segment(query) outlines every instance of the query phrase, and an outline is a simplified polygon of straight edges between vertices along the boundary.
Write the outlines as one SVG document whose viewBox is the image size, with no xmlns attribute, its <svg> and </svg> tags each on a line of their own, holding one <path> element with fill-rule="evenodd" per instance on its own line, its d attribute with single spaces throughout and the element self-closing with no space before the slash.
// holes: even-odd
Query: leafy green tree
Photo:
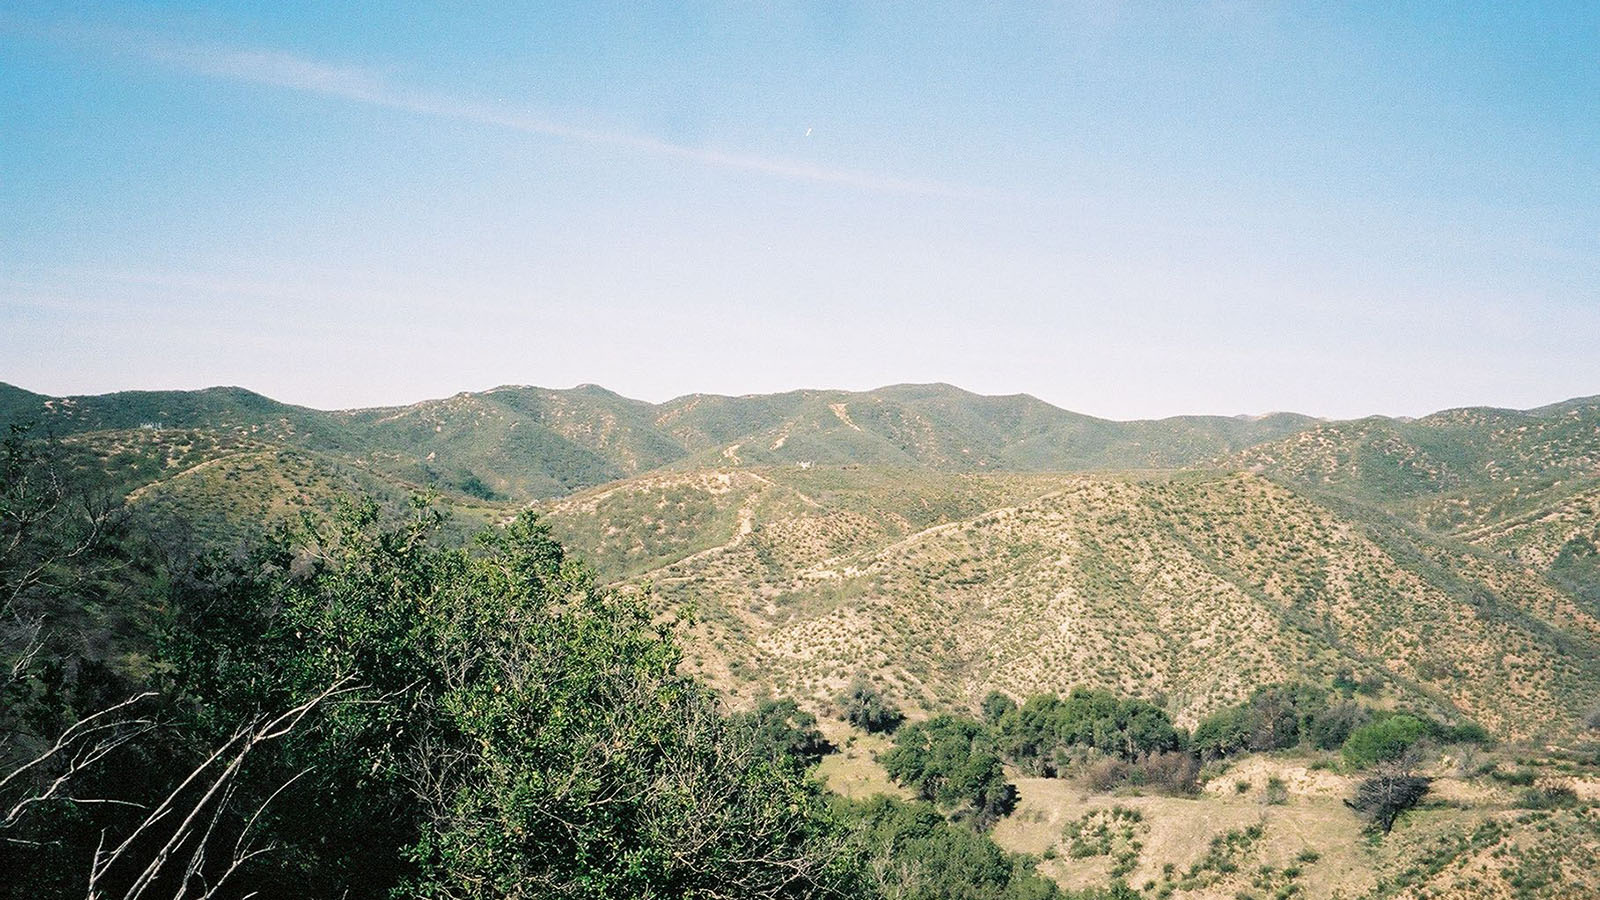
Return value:
<svg viewBox="0 0 1600 900">
<path fill-rule="evenodd" d="M 1207 756 L 1219 756 L 1246 751 L 1249 747 L 1251 732 L 1249 712 L 1246 707 L 1236 706 L 1219 710 L 1201 720 L 1195 729 L 1191 744 L 1196 751 Z"/>
<path fill-rule="evenodd" d="M 75 720 L 119 699 L 124 686 L 113 670 L 119 635 L 130 627 L 127 608 L 138 604 L 117 580 L 128 573 L 129 561 L 122 544 L 125 519 L 115 503 L 71 478 L 58 445 L 29 438 L 27 429 L 12 425 L 0 444 L 0 661 L 5 677 L 0 680 L 0 767 L 13 764 L 41 748 Z"/>
<path fill-rule="evenodd" d="M 814 715 L 799 708 L 794 699 L 765 699 L 759 702 L 756 709 L 736 718 L 740 725 L 751 730 L 758 746 L 773 759 L 792 761 L 804 767 L 814 764 L 834 749 L 818 729 Z"/>
<path fill-rule="evenodd" d="M 1063 896 L 1054 883 L 1036 874 L 1032 860 L 1003 852 L 985 834 L 949 823 L 937 810 L 923 803 L 908 803 L 881 796 L 860 802 L 839 801 L 845 816 L 863 825 L 862 841 L 867 849 L 867 888 L 873 896 L 906 900 L 1054 900 Z"/>
<path fill-rule="evenodd" d="M 1346 763 L 1353 768 L 1364 768 L 1381 763 L 1401 761 L 1428 733 L 1428 724 L 1412 716 L 1401 713 L 1361 727 L 1351 733 L 1342 748 L 1342 755 Z"/>
<path fill-rule="evenodd" d="M 0 673 L 0 873 L 0 897 L 82 896 L 85 861 L 106 829 L 118 834 L 141 818 L 137 805 L 157 790 L 170 759 L 164 733 L 156 730 L 159 707 L 146 682 L 153 643 L 147 590 L 150 575 L 131 551 L 127 519 L 119 505 L 78 477 L 59 443 L 32 438 L 24 427 L 11 426 L 0 443 Z"/>
<path fill-rule="evenodd" d="M 1017 709 L 1017 704 L 1009 695 L 996 690 L 988 693 L 982 701 L 981 708 L 984 722 L 990 725 L 995 725 L 1008 714 Z"/>
<path fill-rule="evenodd" d="M 1309 736 L 1312 723 L 1326 711 L 1326 692 L 1308 685 L 1276 684 L 1259 687 L 1245 703 L 1216 711 L 1201 721 L 1194 732 L 1193 747 L 1204 755 L 1217 756 L 1246 751 L 1269 751 L 1294 747 Z"/>
<path fill-rule="evenodd" d="M 1053 775 L 1065 765 L 1064 756 L 1071 749 L 1096 750 L 1130 762 L 1145 754 L 1179 750 L 1185 742 L 1164 710 L 1148 702 L 1133 698 L 1120 698 L 1108 691 L 1073 688 L 1065 699 L 1050 694 L 1031 697 L 1022 706 L 1002 716 L 998 728 L 1002 751 L 1021 767 L 1041 775 Z"/>
<path fill-rule="evenodd" d="M 174 639 L 173 656 L 200 730 L 224 728 L 251 709 L 275 708 L 332 683 L 360 688 L 327 707 L 315 729 L 287 740 L 258 759 L 246 784 L 258 793 L 295 779 L 275 798 L 267 826 L 287 851 L 272 859 L 268 895 L 342 894 L 377 897 L 396 889 L 410 896 L 733 897 L 828 896 L 848 891 L 854 872 L 844 830 L 828 815 L 819 792 L 750 729 L 729 721 L 710 692 L 677 672 L 681 657 L 669 629 L 638 603 L 602 590 L 530 514 L 481 537 L 475 552 L 429 546 L 438 517 L 423 507 L 401 527 L 384 527 L 377 507 L 365 502 L 329 524 L 308 527 L 208 597 Z"/>
<path fill-rule="evenodd" d="M 970 817 L 982 828 L 1013 810 L 1016 799 L 1015 787 L 1006 781 L 1002 763 L 995 751 L 987 728 L 972 720 L 946 714 L 903 727 L 897 735 L 895 747 L 881 757 L 881 763 L 892 778 L 914 790 L 921 799 L 931 801 L 959 817 Z"/>
</svg>

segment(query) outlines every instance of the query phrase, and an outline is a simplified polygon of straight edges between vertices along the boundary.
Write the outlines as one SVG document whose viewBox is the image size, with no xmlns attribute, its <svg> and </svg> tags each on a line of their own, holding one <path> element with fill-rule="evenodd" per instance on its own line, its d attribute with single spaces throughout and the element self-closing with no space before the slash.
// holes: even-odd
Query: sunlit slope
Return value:
<svg viewBox="0 0 1600 900">
<path fill-rule="evenodd" d="M 682 449 L 651 426 L 651 407 L 591 385 L 564 391 L 512 386 L 387 409 L 361 410 L 339 414 L 361 433 L 373 463 L 411 480 L 459 487 L 476 480 L 486 492 L 517 498 L 554 496 L 653 469 L 684 455 Z"/>
<path fill-rule="evenodd" d="M 967 707 L 993 687 L 1020 695 L 1088 683 L 1164 699 L 1186 721 L 1276 679 L 1304 677 L 1327 683 L 1340 670 L 1384 677 L 1390 697 L 1470 717 L 1508 737 L 1565 733 L 1600 699 L 1600 622 L 1570 595 L 1521 566 L 1463 545 L 1442 543 L 1353 506 L 1337 511 L 1257 475 L 1190 473 L 1172 477 L 960 476 L 864 469 L 789 468 L 691 473 L 674 479 L 630 482 L 554 504 L 547 511 L 560 532 L 604 568 L 650 583 L 664 600 L 698 610 L 698 658 L 707 673 L 742 693 L 769 690 L 825 701 L 857 673 L 877 674 L 905 702 L 928 709 Z"/>
<path fill-rule="evenodd" d="M 358 497 L 372 497 L 393 514 L 405 514 L 411 497 L 428 493 L 434 485 L 402 478 L 357 456 L 299 448 L 248 429 L 142 427 L 69 434 L 59 440 L 64 463 L 110 503 L 122 497 L 129 509 L 164 536 L 197 546 L 232 547 L 247 539 L 259 539 L 277 527 L 298 520 L 302 511 L 323 515 Z M 452 521 L 445 527 L 452 537 L 461 537 L 474 528 L 506 517 L 515 507 L 447 490 L 433 491 L 435 504 L 450 514 Z"/>
<path fill-rule="evenodd" d="M 597 570 L 617 579 L 652 572 L 696 554 L 715 556 L 741 545 L 758 554 L 766 570 L 777 572 L 842 555 L 854 555 L 886 545 L 924 528 L 976 516 L 994 507 L 1031 498 L 1055 488 L 1057 479 L 1032 475 L 980 475 L 852 466 L 828 468 L 728 468 L 658 473 L 602 487 L 538 506 L 564 541 L 579 549 Z"/>
<path fill-rule="evenodd" d="M 1319 423 L 1289 436 L 1250 448 L 1225 461 L 1228 468 L 1254 468 L 1293 482 L 1333 489 L 1400 513 L 1435 531 L 1474 529 L 1529 513 L 1572 492 L 1576 484 L 1600 480 L 1600 400 L 1587 397 L 1529 411 L 1471 408 L 1444 411 L 1413 421 L 1376 417 L 1354 421 Z"/>
<path fill-rule="evenodd" d="M 866 392 L 808 391 L 741 397 L 693 395 L 664 404 L 656 422 L 692 453 L 691 464 L 756 465 L 790 463 L 890 465 L 952 471 L 1055 471 L 1179 467 L 1288 434 L 1314 421 L 1291 413 L 1256 418 L 1188 416 L 1159 420 L 1117 422 L 1066 411 L 1027 395 L 982 396 L 943 384 L 889 386 Z"/>
<path fill-rule="evenodd" d="M 1224 460 L 1225 465 L 1253 469 L 1308 490 L 1350 498 L 1363 505 L 1384 509 L 1416 525 L 1534 570 L 1583 601 L 1591 612 L 1600 613 L 1600 424 L 1600 400 L 1583 398 L 1528 411 L 1473 408 L 1445 411 L 1414 421 L 1375 418 L 1351 422 L 1323 423 L 1283 439 L 1251 448 Z"/>
</svg>

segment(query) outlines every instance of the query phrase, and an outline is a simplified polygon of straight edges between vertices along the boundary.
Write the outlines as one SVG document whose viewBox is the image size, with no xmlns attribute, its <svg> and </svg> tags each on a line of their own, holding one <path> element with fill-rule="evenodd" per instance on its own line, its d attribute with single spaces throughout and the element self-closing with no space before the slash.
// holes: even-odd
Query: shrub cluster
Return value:
<svg viewBox="0 0 1600 900">
<path fill-rule="evenodd" d="M 1150 754 L 1176 751 L 1184 747 L 1185 737 L 1175 728 L 1165 710 L 1149 702 L 1134 698 L 1120 698 L 1108 691 L 1078 687 L 1063 698 L 1053 695 L 1039 695 L 1000 715 L 994 725 L 1001 750 L 1020 768 L 1040 775 L 1053 776 L 1092 750 L 1130 763 Z"/>
<path fill-rule="evenodd" d="M 95 519 L 89 532 L 71 528 L 81 505 L 14 440 L 0 445 L 0 597 L 22 597 L 50 628 L 71 627 L 83 640 L 48 645 L 0 636 L 12 679 L 0 711 L 0 897 L 143 896 L 194 898 L 346 896 L 821 897 L 869 895 L 854 833 L 792 758 L 820 752 L 812 721 L 790 703 L 767 704 L 748 717 L 729 717 L 712 692 L 679 672 L 680 653 L 670 628 L 646 606 L 602 589 L 531 514 L 485 533 L 471 546 L 441 546 L 440 517 L 420 503 L 407 514 L 356 501 L 329 522 L 313 521 L 236 556 L 210 557 L 111 534 L 109 519 Z M 160 610 L 141 622 L 84 618 L 95 598 L 114 596 L 120 608 Z M 144 664 L 109 682 L 82 653 L 89 645 Z"/>
<path fill-rule="evenodd" d="M 1447 724 L 1420 713 L 1373 710 L 1347 699 L 1330 700 L 1328 692 L 1311 685 L 1277 685 L 1262 686 L 1243 704 L 1218 710 L 1198 723 L 1191 742 L 1192 750 L 1210 759 L 1242 752 L 1259 752 L 1304 747 L 1326 750 L 1340 750 L 1347 764 L 1357 769 L 1395 759 L 1426 737 L 1437 743 L 1488 743 L 1490 735 L 1476 723 Z"/>
<path fill-rule="evenodd" d="M 852 725 L 870 733 L 893 732 L 904 720 L 904 714 L 864 677 L 857 676 L 839 701 L 843 718 Z"/>
<path fill-rule="evenodd" d="M 890 777 L 914 790 L 920 799 L 930 801 L 959 818 L 970 818 L 980 827 L 986 827 L 1013 810 L 1016 802 L 1016 788 L 1005 780 L 1002 762 L 994 750 L 993 738 L 988 728 L 970 719 L 946 715 L 905 726 L 897 734 L 894 748 L 879 758 Z"/>
<path fill-rule="evenodd" d="M 881 796 L 858 802 L 838 800 L 842 818 L 864 823 L 863 842 L 868 849 L 865 866 L 869 896 L 930 900 L 937 898 L 962 898 L 966 900 L 1054 900 L 1063 896 L 1054 883 L 1034 873 L 1032 861 L 1000 850 L 987 836 L 947 821 L 936 809 L 924 803 L 908 803 Z"/>
</svg>

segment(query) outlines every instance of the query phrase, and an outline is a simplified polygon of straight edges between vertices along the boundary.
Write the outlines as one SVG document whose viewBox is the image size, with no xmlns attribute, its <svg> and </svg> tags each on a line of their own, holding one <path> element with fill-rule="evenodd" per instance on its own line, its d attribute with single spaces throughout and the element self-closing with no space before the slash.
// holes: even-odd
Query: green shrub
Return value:
<svg viewBox="0 0 1600 900">
<path fill-rule="evenodd" d="M 1578 805 L 1579 799 L 1574 789 L 1566 785 L 1547 785 L 1530 788 L 1521 794 L 1516 805 L 1522 808 L 1540 810 L 1572 807 Z"/>
<path fill-rule="evenodd" d="M 1354 768 L 1366 768 L 1379 763 L 1397 761 L 1407 754 L 1429 732 L 1426 724 L 1411 715 L 1397 715 L 1363 726 L 1350 734 L 1341 751 L 1346 764 Z"/>
<path fill-rule="evenodd" d="M 985 697 L 981 705 L 983 720 L 990 725 L 995 725 L 1005 716 L 1017 708 L 1016 702 L 1009 696 L 999 691 L 991 691 Z"/>
<path fill-rule="evenodd" d="M 957 898 L 964 900 L 1055 900 L 1063 895 L 1053 883 L 1036 874 L 1032 860 L 1003 852 L 984 834 L 949 823 L 931 806 L 879 796 L 862 802 L 835 800 L 841 818 L 862 823 L 861 845 L 867 850 L 862 869 L 867 873 L 864 897 Z"/>
<path fill-rule="evenodd" d="M 1120 698 L 1108 691 L 1074 688 L 1065 699 L 1051 694 L 1031 697 L 1023 705 L 1004 714 L 997 725 L 1001 749 L 1019 768 L 1050 777 L 1060 772 L 1062 758 L 1074 750 L 1094 750 L 1130 761 L 1148 753 L 1180 750 L 1185 741 L 1165 711 L 1151 703 L 1133 698 Z"/>
<path fill-rule="evenodd" d="M 1508 785 L 1524 787 L 1532 785 L 1536 778 L 1536 773 L 1529 769 L 1503 770 L 1497 768 L 1489 773 L 1492 778 Z"/>
<path fill-rule="evenodd" d="M 444 896 L 459 886 L 545 885 L 555 894 L 635 896 L 701 892 L 739 895 L 791 889 L 796 882 L 843 888 L 853 876 L 840 849 L 846 839 L 819 792 L 793 767 L 777 763 L 757 733 L 724 717 L 717 697 L 679 672 L 680 654 L 671 632 L 644 604 L 601 590 L 587 568 L 571 560 L 531 513 L 481 536 L 475 550 L 434 548 L 429 539 L 439 519 L 423 508 L 405 525 L 387 528 L 375 503 L 363 503 L 252 560 L 185 603 L 167 650 L 170 664 L 194 717 L 186 726 L 201 746 L 217 745 L 258 711 L 290 708 L 334 684 L 351 687 L 319 708 L 315 721 L 255 751 L 233 793 L 242 805 L 274 799 L 262 839 L 282 848 L 247 873 L 264 897 L 348 894 Z"/>
<path fill-rule="evenodd" d="M 1297 746 L 1304 737 L 1310 736 L 1319 717 L 1323 718 L 1323 732 L 1339 728 L 1339 719 L 1327 719 L 1324 690 L 1306 685 L 1280 684 L 1259 687 L 1245 704 L 1219 710 L 1202 720 L 1194 733 L 1192 744 L 1195 751 L 1211 757 L 1246 751 L 1269 751 Z"/>
<path fill-rule="evenodd" d="M 1001 760 L 994 752 L 992 738 L 985 727 L 972 720 L 945 714 L 901 728 L 896 736 L 894 748 L 881 756 L 880 761 L 891 778 L 915 791 L 920 799 L 930 801 L 960 817 L 970 817 L 982 828 L 1015 809 L 1016 788 L 1006 781 Z"/>
<path fill-rule="evenodd" d="M 755 736 L 758 747 L 772 759 L 790 761 L 804 767 L 815 763 L 834 749 L 816 727 L 816 716 L 800 709 L 793 699 L 765 699 L 760 702 L 755 710 L 734 718 L 736 723 L 751 730 Z"/>
<path fill-rule="evenodd" d="M 904 720 L 904 714 L 869 682 L 863 677 L 857 676 L 840 700 L 843 716 L 849 723 L 870 733 L 893 732 Z"/>
</svg>

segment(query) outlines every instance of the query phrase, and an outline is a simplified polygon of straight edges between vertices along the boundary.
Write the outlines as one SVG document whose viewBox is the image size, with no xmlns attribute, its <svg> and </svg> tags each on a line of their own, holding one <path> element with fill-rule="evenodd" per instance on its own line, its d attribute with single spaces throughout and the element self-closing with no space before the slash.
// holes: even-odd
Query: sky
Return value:
<svg viewBox="0 0 1600 900">
<path fill-rule="evenodd" d="M 284 401 L 325 408 L 396 404 L 506 384 L 600 384 L 637 399 L 944 381 L 981 393 L 1029 393 L 1067 409 L 1115 418 L 1292 410 L 1325 416 L 1416 415 L 1463 404 L 1527 407 L 1600 392 L 1600 3 L 820 3 L 634 4 L 39 3 L 13 0 L 0 11 L 0 380 L 50 395 L 239 384 Z"/>
</svg>

